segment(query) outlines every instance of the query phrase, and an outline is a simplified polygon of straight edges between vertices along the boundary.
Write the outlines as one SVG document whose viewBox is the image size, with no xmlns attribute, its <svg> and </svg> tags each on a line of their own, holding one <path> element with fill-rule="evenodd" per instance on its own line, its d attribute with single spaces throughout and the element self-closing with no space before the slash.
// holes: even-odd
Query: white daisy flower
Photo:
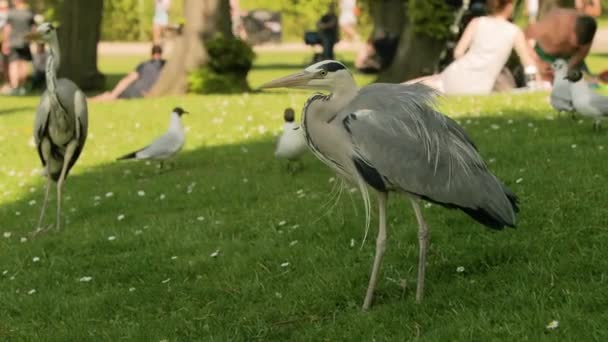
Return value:
<svg viewBox="0 0 608 342">
<path fill-rule="evenodd" d="M 559 326 L 559 322 L 557 320 L 553 320 L 547 324 L 546 329 L 553 330 L 558 328 Z"/>
<path fill-rule="evenodd" d="M 517 184 L 521 183 L 523 180 L 523 178 L 518 178 L 516 181 Z"/>
<path fill-rule="evenodd" d="M 122 221 L 125 217 L 125 215 L 124 214 L 120 214 L 117 216 L 117 220 L 120 221 Z"/>
<path fill-rule="evenodd" d="M 284 268 L 285 267 L 287 267 L 291 264 L 288 262 L 283 262 L 280 266 Z"/>
<path fill-rule="evenodd" d="M 211 252 L 210 257 L 213 257 L 214 258 L 218 256 L 220 252 L 220 250 L 218 249 L 216 250 L 212 253 Z"/>
<path fill-rule="evenodd" d="M 279 226 L 284 226 L 287 222 L 284 220 L 283 220 L 279 222 L 278 225 Z"/>
<path fill-rule="evenodd" d="M 142 197 L 145 196 L 145 192 L 142 190 L 140 190 L 137 192 L 138 196 Z"/>
<path fill-rule="evenodd" d="M 93 278 L 90 276 L 84 276 L 80 278 L 79 281 L 80 282 L 90 282 Z"/>
<path fill-rule="evenodd" d="M 165 284 L 169 282 L 171 279 L 172 278 L 168 278 L 162 281 L 160 282 L 164 284 Z"/>
<path fill-rule="evenodd" d="M 10 238 L 12 235 L 12 233 L 10 232 L 4 232 L 3 235 L 4 238 Z"/>
<path fill-rule="evenodd" d="M 458 266 L 456 270 L 457 273 L 463 273 L 465 270 L 466 269 L 462 266 Z"/>
<path fill-rule="evenodd" d="M 32 295 L 36 293 L 36 290 L 34 289 L 32 289 L 28 291 L 28 295 Z"/>
<path fill-rule="evenodd" d="M 116 237 L 114 236 L 110 236 L 106 239 L 109 241 L 113 241 L 116 240 Z"/>
<path fill-rule="evenodd" d="M 33 263 L 34 261 L 35 263 L 40 261 L 40 258 L 36 256 L 37 257 L 33 257 L 32 259 Z"/>
<path fill-rule="evenodd" d="M 106 198 L 109 198 L 114 196 L 114 193 L 112 192 L 107 192 L 105 195 Z"/>
</svg>

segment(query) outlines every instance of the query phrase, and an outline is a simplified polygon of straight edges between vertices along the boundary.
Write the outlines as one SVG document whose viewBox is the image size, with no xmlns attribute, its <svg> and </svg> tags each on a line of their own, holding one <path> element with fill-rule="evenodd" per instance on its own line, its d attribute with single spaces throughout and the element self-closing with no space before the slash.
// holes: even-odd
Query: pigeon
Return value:
<svg viewBox="0 0 608 342">
<path fill-rule="evenodd" d="M 291 107 L 284 110 L 284 119 L 283 132 L 278 140 L 275 152 L 275 157 L 282 159 L 286 159 L 289 161 L 288 166 L 288 170 L 290 167 L 290 163 L 297 161 L 307 148 L 307 146 L 303 131 L 299 124 L 294 122 L 294 111 Z"/>
<path fill-rule="evenodd" d="M 601 121 L 607 118 L 608 114 L 608 97 L 595 93 L 584 79 L 581 71 L 577 69 L 569 70 L 566 78 L 570 81 L 570 91 L 574 109 L 577 113 L 587 117 L 593 118 L 594 122 L 593 126 L 594 130 L 599 130 L 600 128 Z"/>
<path fill-rule="evenodd" d="M 188 113 L 179 107 L 175 107 L 171 113 L 169 127 L 166 133 L 155 140 L 149 145 L 143 148 L 120 157 L 116 160 L 138 159 L 139 160 L 152 159 L 161 161 L 160 167 L 162 168 L 163 164 L 163 161 L 173 156 L 181 150 L 185 141 L 185 135 L 183 126 L 181 120 L 181 115 Z"/>
<path fill-rule="evenodd" d="M 555 110 L 559 112 L 572 112 L 574 109 L 570 92 L 570 84 L 566 78 L 568 71 L 568 63 L 563 59 L 558 59 L 553 62 L 551 66 L 554 71 L 554 79 L 550 99 L 550 103 Z"/>
</svg>

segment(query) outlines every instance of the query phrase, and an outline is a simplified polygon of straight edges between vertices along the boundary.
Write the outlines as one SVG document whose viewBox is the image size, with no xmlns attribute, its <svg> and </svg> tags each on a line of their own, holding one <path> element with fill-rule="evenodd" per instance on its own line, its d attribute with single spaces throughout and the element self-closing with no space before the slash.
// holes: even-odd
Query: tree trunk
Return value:
<svg viewBox="0 0 608 342">
<path fill-rule="evenodd" d="M 98 71 L 97 64 L 97 45 L 100 35 L 100 27 L 102 16 L 103 0 L 63 0 L 58 12 L 61 25 L 58 30 L 58 34 L 61 56 L 61 63 L 58 76 L 67 78 L 73 81 L 83 90 L 103 89 L 105 82 L 105 76 Z"/>
<path fill-rule="evenodd" d="M 399 36 L 402 32 L 403 26 L 406 20 L 405 13 L 405 4 L 403 0 L 375 0 L 370 3 L 374 27 L 374 31 L 377 32 L 381 31 L 391 36 Z"/>
<path fill-rule="evenodd" d="M 398 45 L 396 53 L 391 65 L 379 74 L 377 81 L 382 82 L 397 83 L 421 76 L 432 74 L 437 63 L 444 45 L 445 41 L 435 39 L 423 34 L 417 33 L 410 29 L 410 25 L 407 19 L 407 4 L 402 1 L 398 1 L 384 0 L 385 6 L 382 7 L 383 17 L 395 17 L 395 13 L 400 14 L 401 22 Z"/>
<path fill-rule="evenodd" d="M 189 73 L 205 64 L 207 60 L 205 42 L 219 32 L 227 37 L 232 37 L 229 0 L 184 0 L 184 13 L 185 23 L 183 33 L 176 38 L 171 56 L 161 72 L 159 78 L 147 96 L 159 96 L 171 94 L 184 94 L 187 90 L 187 77 Z"/>
</svg>

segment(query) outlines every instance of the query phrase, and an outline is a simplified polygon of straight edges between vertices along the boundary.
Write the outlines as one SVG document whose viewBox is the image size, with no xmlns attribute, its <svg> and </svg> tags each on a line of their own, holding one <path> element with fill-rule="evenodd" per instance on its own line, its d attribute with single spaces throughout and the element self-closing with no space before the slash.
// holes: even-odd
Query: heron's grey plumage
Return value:
<svg viewBox="0 0 608 342">
<path fill-rule="evenodd" d="M 86 141 L 88 129 L 88 109 L 85 95 L 72 81 L 64 78 L 57 80 L 56 73 L 59 64 L 60 54 L 56 31 L 50 23 L 43 23 L 29 37 L 42 40 L 49 44 L 50 50 L 46 66 L 46 76 L 47 88 L 41 97 L 34 121 L 34 137 L 40 159 L 45 169 L 48 180 L 46 193 L 36 233 L 42 230 L 41 225 L 49 193 L 51 181 L 57 182 L 57 230 L 60 226 L 61 196 L 63 184 L 71 169 L 79 158 Z"/>
<path fill-rule="evenodd" d="M 367 310 L 371 302 L 385 248 L 386 234 L 386 204 L 389 191 L 405 193 L 410 197 L 419 228 L 419 253 L 417 301 L 422 300 L 428 238 L 428 228 L 422 216 L 419 200 L 424 199 L 452 208 L 459 208 L 479 222 L 491 228 L 499 229 L 505 226 L 514 226 L 518 209 L 516 196 L 498 180 L 487 168 L 471 139 L 455 121 L 437 111 L 434 104 L 437 93 L 422 84 L 403 85 L 375 84 L 359 89 L 345 66 L 335 61 L 323 61 L 308 67 L 304 71 L 269 82 L 262 88 L 283 87 L 315 89 L 330 91 L 330 95 L 316 94 L 309 98 L 304 107 L 302 118 L 302 124 L 310 150 L 322 161 L 342 176 L 358 185 L 363 197 L 366 210 L 366 227 L 369 226 L 369 213 L 370 203 L 368 187 L 374 189 L 378 195 L 379 215 L 379 231 L 376 243 L 376 253 L 363 308 Z"/>
<path fill-rule="evenodd" d="M 185 142 L 185 133 L 181 119 L 182 113 L 187 113 L 177 106 L 171 113 L 169 125 L 167 132 L 153 141 L 150 145 L 136 151 L 130 153 L 118 158 L 118 160 L 131 159 L 151 159 L 162 160 L 170 158 L 179 152 L 182 148 Z"/>
</svg>

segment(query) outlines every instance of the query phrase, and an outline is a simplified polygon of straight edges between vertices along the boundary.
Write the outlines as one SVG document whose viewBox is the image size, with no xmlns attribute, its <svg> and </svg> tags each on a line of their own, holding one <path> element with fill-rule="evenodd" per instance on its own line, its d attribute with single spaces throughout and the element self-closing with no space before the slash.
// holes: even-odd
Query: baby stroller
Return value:
<svg viewBox="0 0 608 342">
<path fill-rule="evenodd" d="M 322 53 L 318 52 L 318 50 L 322 43 L 321 38 L 319 33 L 315 31 L 307 31 L 304 35 L 304 41 L 306 45 L 311 46 L 313 51 L 312 64 L 316 63 L 323 60 L 323 56 Z"/>
</svg>

